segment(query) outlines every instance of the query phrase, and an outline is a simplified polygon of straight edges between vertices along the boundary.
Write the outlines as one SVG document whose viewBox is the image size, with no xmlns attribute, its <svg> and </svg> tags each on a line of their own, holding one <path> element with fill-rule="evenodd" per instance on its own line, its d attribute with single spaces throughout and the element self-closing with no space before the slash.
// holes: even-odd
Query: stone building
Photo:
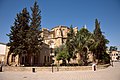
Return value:
<svg viewBox="0 0 120 80">
<path fill-rule="evenodd" d="M 58 26 L 57 26 L 53 28 L 50 30 L 49 30 L 45 28 L 42 29 L 43 33 L 42 32 L 42 37 L 44 37 L 44 42 L 49 45 L 50 45 L 51 48 L 59 47 L 61 45 L 65 43 L 67 38 L 67 34 L 69 31 L 70 30 L 69 27 L 65 26 L 60 26 L 62 25 Z M 76 26 L 75 28 L 73 28 L 75 33 L 77 33 L 78 29 Z"/>
<path fill-rule="evenodd" d="M 67 36 L 67 34 L 69 31 L 70 30 L 69 27 L 65 26 L 57 26 L 55 27 L 50 30 L 46 29 L 47 28 L 42 28 L 42 33 L 41 35 L 44 39 L 42 47 L 40 54 L 34 55 L 24 54 L 20 55 L 16 55 L 16 56 L 13 54 L 9 55 L 9 58 L 8 56 L 8 52 L 7 52 L 5 57 L 5 61 L 6 65 L 8 63 L 13 66 L 24 66 L 23 64 L 25 64 L 25 66 L 29 66 L 29 65 L 32 66 L 37 66 L 50 65 L 52 61 L 51 56 L 54 57 L 54 53 L 53 52 L 54 48 L 58 47 L 66 42 Z M 73 28 L 75 32 L 76 33 L 77 33 L 77 29 L 78 30 L 76 26 L 75 28 Z M 9 50 L 9 48 L 6 49 Z"/>
<path fill-rule="evenodd" d="M 42 28 L 42 31 L 41 36 L 44 38 L 42 48 L 40 54 L 35 55 L 31 55 L 25 54 L 14 56 L 14 54 L 11 54 L 8 59 L 8 53 L 6 53 L 5 59 L 5 63 L 7 63 L 7 61 L 10 65 L 17 66 L 25 66 L 22 64 L 26 64 L 27 67 L 27 65 L 30 66 L 28 65 L 33 66 L 40 66 L 47 65 L 51 65 L 52 61 L 53 60 L 56 65 L 57 62 L 55 58 L 54 50 L 55 48 L 60 46 L 61 45 L 65 44 L 66 43 L 67 35 L 67 34 L 70 30 L 70 28 L 66 26 L 60 26 L 62 25 L 58 26 L 57 26 L 51 29 L 52 30 L 45 29 L 47 28 Z M 77 53 L 77 59 L 75 60 L 71 60 L 71 64 L 73 61 L 74 63 L 78 63 L 78 59 L 80 59 L 79 55 Z M 78 30 L 78 28 L 77 27 L 73 28 L 73 29 L 75 33 L 76 34 Z M 7 52 L 9 49 L 10 48 L 7 48 Z"/>
<path fill-rule="evenodd" d="M 120 51 L 111 51 L 110 54 L 111 60 L 116 61 L 120 60 Z"/>
<path fill-rule="evenodd" d="M 67 35 L 68 31 L 69 33 L 70 28 L 66 26 L 60 26 L 62 25 L 58 26 L 57 26 L 53 28 L 50 30 L 49 30 L 45 28 L 42 29 L 43 33 L 42 31 L 42 37 L 44 37 L 44 41 L 43 42 L 49 45 L 49 46 L 51 50 L 51 55 L 53 58 L 55 65 L 57 62 L 55 58 L 54 49 L 54 48 L 59 47 L 61 45 L 65 44 L 66 43 Z M 73 28 L 73 29 L 75 33 L 76 34 L 78 30 L 78 28 L 77 27 Z"/>
<path fill-rule="evenodd" d="M 54 49 L 55 48 L 60 46 L 61 45 L 65 44 L 67 37 L 67 33 L 69 32 L 70 28 L 66 26 L 60 26 L 62 25 L 58 26 L 57 26 L 51 29 L 52 30 L 45 29 L 47 28 L 42 28 L 42 32 L 43 30 L 42 34 L 41 34 L 44 39 L 44 41 L 43 42 L 49 45 L 50 49 L 52 49 L 51 54 L 52 55 L 54 55 L 53 51 Z M 77 33 L 78 29 L 76 26 L 75 28 L 73 28 L 75 33 Z"/>
<path fill-rule="evenodd" d="M 2 43 L 0 43 L 0 65 L 1 63 L 4 64 L 5 60 L 5 54 L 8 52 L 6 44 Z"/>
<path fill-rule="evenodd" d="M 50 30 L 49 30 L 45 28 L 42 29 L 43 33 L 42 31 L 42 37 L 44 37 L 44 43 L 48 44 L 51 50 L 51 56 L 54 58 L 52 58 L 54 62 L 54 64 L 57 64 L 58 63 L 55 57 L 54 50 L 54 48 L 59 47 L 61 45 L 65 44 L 66 43 L 67 35 L 67 34 L 70 30 L 70 28 L 66 26 L 60 26 L 62 25 L 54 27 Z M 72 58 L 70 61 L 70 63 L 79 63 L 80 57 L 78 53 L 76 55 L 77 58 L 73 60 Z M 91 55 L 93 55 L 89 50 L 88 56 L 89 60 L 88 58 L 88 62 L 92 62 L 93 60 L 93 56 Z M 78 30 L 77 26 L 76 28 L 75 26 L 73 29 L 75 33 L 76 34 Z M 86 29 L 86 26 L 85 27 Z"/>
<path fill-rule="evenodd" d="M 6 64 L 8 60 L 9 65 L 14 66 L 39 66 L 50 65 L 51 64 L 51 60 L 50 53 L 49 45 L 48 45 L 44 43 L 42 45 L 41 52 L 40 53 L 35 55 L 27 54 L 15 55 L 13 54 L 9 55 L 9 56 L 8 58 L 8 53 L 7 53 L 5 58 L 5 62 Z"/>
</svg>

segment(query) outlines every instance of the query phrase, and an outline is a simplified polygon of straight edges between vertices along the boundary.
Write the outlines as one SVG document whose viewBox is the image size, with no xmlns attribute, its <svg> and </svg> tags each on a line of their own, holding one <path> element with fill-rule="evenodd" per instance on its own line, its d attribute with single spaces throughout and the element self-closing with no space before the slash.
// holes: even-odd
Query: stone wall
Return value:
<svg viewBox="0 0 120 80">
<path fill-rule="evenodd" d="M 39 71 L 52 71 L 52 67 L 18 67 L 5 66 L 4 68 L 3 66 L 3 71 L 32 71 L 32 68 L 36 68 L 34 69 L 38 72 Z M 54 65 L 53 70 L 55 73 L 59 68 L 59 71 L 77 71 L 88 70 L 92 70 L 92 66 L 59 66 L 58 69 L 56 65 L 55 67 Z M 97 66 L 97 70 L 102 69 L 104 69 L 108 67 L 109 66 L 111 65 L 107 64 L 105 65 L 99 65 Z"/>
<path fill-rule="evenodd" d="M 0 64 L 3 63 L 4 63 L 4 61 L 5 55 L 0 55 Z"/>
</svg>

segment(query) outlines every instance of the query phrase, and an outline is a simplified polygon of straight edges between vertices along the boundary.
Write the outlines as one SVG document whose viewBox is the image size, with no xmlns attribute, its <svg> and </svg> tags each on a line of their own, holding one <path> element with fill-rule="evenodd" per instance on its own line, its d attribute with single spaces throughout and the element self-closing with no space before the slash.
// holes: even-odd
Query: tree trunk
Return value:
<svg viewBox="0 0 120 80">
<path fill-rule="evenodd" d="M 7 60 L 7 65 L 9 65 L 9 57 L 10 55 L 8 51 Z"/>
<path fill-rule="evenodd" d="M 57 70 L 58 72 L 59 70 L 59 61 L 58 59 Z"/>
<path fill-rule="evenodd" d="M 63 65 L 66 66 L 66 60 L 65 59 L 61 60 L 63 61 Z"/>
<path fill-rule="evenodd" d="M 94 52 L 93 54 L 93 62 L 97 61 L 96 60 L 96 56 Z"/>
</svg>

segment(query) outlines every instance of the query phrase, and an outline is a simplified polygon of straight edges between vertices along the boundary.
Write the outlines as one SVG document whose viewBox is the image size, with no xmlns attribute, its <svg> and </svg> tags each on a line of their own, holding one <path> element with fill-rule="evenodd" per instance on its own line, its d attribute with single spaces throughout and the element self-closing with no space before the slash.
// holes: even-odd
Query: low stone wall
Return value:
<svg viewBox="0 0 120 80">
<path fill-rule="evenodd" d="M 75 71 L 78 70 L 76 71 L 83 70 L 91 70 L 93 68 L 90 66 L 80 66 L 68 67 L 63 66 L 58 68 L 60 69 L 58 70 L 63 71 Z"/>
<path fill-rule="evenodd" d="M 110 64 L 106 64 L 104 65 L 98 65 L 97 68 L 100 69 L 104 69 L 110 66 Z"/>
<path fill-rule="evenodd" d="M 32 68 L 35 68 L 35 71 L 52 71 L 52 67 L 14 67 L 8 66 L 4 66 L 3 69 L 3 71 L 32 71 Z M 60 67 L 54 66 L 53 69 L 55 73 L 57 70 L 62 71 L 74 71 L 87 70 L 92 70 L 92 66 L 58 66 Z M 98 64 L 97 69 L 103 69 L 109 66 L 108 64 L 106 65 L 99 65 Z"/>
</svg>

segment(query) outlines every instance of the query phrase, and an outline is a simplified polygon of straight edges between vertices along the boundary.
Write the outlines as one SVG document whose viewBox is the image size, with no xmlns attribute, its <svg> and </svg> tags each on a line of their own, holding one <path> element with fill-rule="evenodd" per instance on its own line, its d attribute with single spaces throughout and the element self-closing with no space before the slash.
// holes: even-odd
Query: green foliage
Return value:
<svg viewBox="0 0 120 80">
<path fill-rule="evenodd" d="M 80 54 L 82 65 L 87 65 L 87 60 L 88 58 L 87 57 L 90 43 L 91 39 L 91 34 L 87 29 L 83 27 L 83 28 L 80 29 L 76 35 L 75 42 L 75 48 L 76 52 Z"/>
<path fill-rule="evenodd" d="M 9 34 L 8 35 L 10 39 L 10 42 L 8 44 L 10 47 L 10 53 L 19 54 L 23 53 L 23 54 L 28 52 L 27 49 L 27 45 L 28 47 L 26 39 L 27 33 L 29 29 L 29 13 L 28 13 L 26 8 L 24 8 L 21 13 L 17 14 L 17 16 L 15 20 L 14 24 L 11 28 L 11 33 Z"/>
<path fill-rule="evenodd" d="M 107 48 L 106 44 L 110 43 L 109 42 L 106 38 L 105 40 L 105 37 L 102 33 L 101 29 L 100 28 L 100 24 L 96 18 L 95 23 L 95 29 L 93 34 L 94 44 L 93 42 L 91 50 L 94 54 L 94 58 L 99 60 L 98 61 L 98 63 L 100 59 L 101 61 L 101 58 L 102 54 L 106 52 L 106 48 Z"/>
<path fill-rule="evenodd" d="M 37 2 L 35 2 L 33 7 L 31 7 L 32 15 L 31 19 L 30 17 L 31 21 L 30 28 L 27 34 L 28 46 L 29 44 L 28 48 L 30 53 L 37 54 L 39 54 L 41 49 L 41 46 L 40 46 L 42 43 L 43 38 L 40 36 L 42 35 L 40 35 L 42 31 L 41 30 L 41 24 L 40 26 L 41 22 L 41 18 L 40 14 L 41 10 L 40 12 L 39 7 L 37 4 Z"/>
<path fill-rule="evenodd" d="M 106 48 L 107 48 L 106 44 L 110 43 L 109 42 L 102 33 L 101 29 L 100 28 L 100 24 L 96 18 L 95 25 L 95 29 L 93 33 L 92 33 L 87 30 L 88 29 L 84 27 L 79 30 L 76 35 L 75 35 L 74 31 L 72 27 L 72 25 L 71 25 L 69 33 L 67 34 L 66 49 L 64 47 L 60 47 L 55 49 L 55 53 L 57 54 L 57 60 L 68 60 L 68 63 L 72 57 L 73 59 L 77 57 L 75 57 L 76 53 L 79 53 L 80 57 L 80 60 L 77 62 L 79 62 L 78 64 L 82 65 L 86 65 L 88 64 L 87 60 L 88 62 L 88 55 L 89 51 L 93 52 L 94 61 L 95 59 L 99 59 L 97 60 L 102 63 L 106 63 L 109 62 L 109 57 L 107 53 L 106 55 Z"/>
<path fill-rule="evenodd" d="M 67 34 L 66 47 L 69 55 L 68 60 L 69 63 L 70 59 L 70 58 L 74 58 L 75 54 L 74 56 L 75 43 L 74 41 L 75 39 L 75 35 L 74 31 L 72 27 L 72 24 L 70 27 L 70 30 L 68 34 Z"/>
<path fill-rule="evenodd" d="M 115 46 L 110 46 L 109 52 L 110 51 L 117 51 L 117 47 Z"/>
<path fill-rule="evenodd" d="M 101 56 L 101 63 L 107 64 L 110 63 L 110 55 L 109 54 L 105 52 L 105 54 L 104 52 Z"/>
<path fill-rule="evenodd" d="M 41 22 L 41 15 L 40 14 L 41 12 L 38 5 L 37 6 L 37 2 L 35 2 L 33 7 L 31 7 L 32 14 L 31 21 L 31 28 L 34 30 L 41 30 L 41 24 L 40 26 Z"/>
<path fill-rule="evenodd" d="M 55 48 L 54 50 L 55 56 L 61 51 L 63 51 L 65 49 L 65 45 L 61 45 L 61 46 Z"/>
<path fill-rule="evenodd" d="M 21 13 L 20 11 L 19 15 L 18 13 L 15 19 L 14 24 L 11 28 L 11 31 L 9 35 L 8 33 L 8 35 L 10 39 L 9 43 L 7 44 L 10 46 L 10 50 L 9 53 L 14 53 L 15 55 L 19 54 L 19 55 L 23 54 L 32 55 L 36 55 L 40 53 L 40 52 L 42 41 L 43 40 L 40 34 L 41 34 L 41 28 L 40 23 L 41 25 L 41 19 L 39 7 L 37 4 L 37 2 L 35 2 L 33 7 L 31 7 L 32 12 L 32 16 L 30 17 L 29 13 L 25 7 L 22 11 Z"/>
<path fill-rule="evenodd" d="M 68 51 L 63 50 L 61 51 L 57 54 L 57 58 L 55 59 L 60 60 L 66 60 L 68 55 L 67 52 Z"/>
<path fill-rule="evenodd" d="M 54 48 L 54 52 L 55 56 L 59 53 L 59 47 L 55 47 L 57 48 Z"/>
<path fill-rule="evenodd" d="M 64 62 L 62 64 L 66 65 L 66 60 L 68 60 L 69 56 L 69 54 L 68 53 L 65 45 L 61 45 L 61 46 L 55 49 L 56 55 L 56 60 L 59 60 L 57 61 L 62 60 Z"/>
</svg>

